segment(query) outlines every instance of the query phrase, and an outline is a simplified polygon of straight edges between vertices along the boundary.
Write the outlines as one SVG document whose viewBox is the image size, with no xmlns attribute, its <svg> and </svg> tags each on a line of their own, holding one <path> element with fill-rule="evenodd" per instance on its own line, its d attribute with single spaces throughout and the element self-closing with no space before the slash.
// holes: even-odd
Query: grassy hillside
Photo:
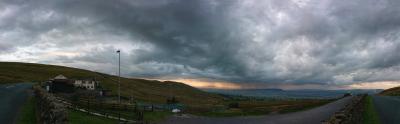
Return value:
<svg viewBox="0 0 400 124">
<path fill-rule="evenodd" d="M 222 101 L 222 97 L 218 95 L 207 93 L 182 83 L 174 82 L 165 82 L 141 79 L 121 78 L 121 95 L 126 97 L 130 97 L 132 96 L 136 99 L 144 101 L 155 102 L 160 103 L 164 103 L 169 96 L 174 96 L 181 102 L 188 105 L 195 106 L 206 106 L 216 104 L 220 104 Z M 73 68 L 61 66 L 27 63 L 5 62 L 0 62 L 0 83 L 34 82 L 39 82 L 44 81 L 61 74 L 69 78 L 81 78 L 96 77 L 101 83 L 101 85 L 107 89 L 111 89 L 113 94 L 116 94 L 118 85 L 115 81 L 117 77 L 109 75 L 76 68 Z"/>
<path fill-rule="evenodd" d="M 379 93 L 380 95 L 395 96 L 400 96 L 400 87 L 395 87 L 393 88 L 387 89 Z"/>
</svg>

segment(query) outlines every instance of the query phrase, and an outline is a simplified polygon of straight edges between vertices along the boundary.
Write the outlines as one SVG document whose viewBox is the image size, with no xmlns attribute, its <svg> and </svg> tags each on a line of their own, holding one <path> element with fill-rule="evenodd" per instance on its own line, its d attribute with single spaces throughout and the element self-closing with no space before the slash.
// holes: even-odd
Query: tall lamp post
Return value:
<svg viewBox="0 0 400 124">
<path fill-rule="evenodd" d="M 121 84 L 120 81 L 120 50 L 115 51 L 118 53 L 118 61 L 119 59 L 118 64 L 118 105 L 121 106 L 120 91 Z M 120 121 L 120 114 L 119 112 L 118 116 L 119 114 L 119 117 L 118 117 Z"/>
</svg>

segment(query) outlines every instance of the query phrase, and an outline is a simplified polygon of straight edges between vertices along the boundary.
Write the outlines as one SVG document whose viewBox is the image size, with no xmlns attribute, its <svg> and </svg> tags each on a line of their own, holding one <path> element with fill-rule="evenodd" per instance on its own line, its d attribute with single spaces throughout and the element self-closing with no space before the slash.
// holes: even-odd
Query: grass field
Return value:
<svg viewBox="0 0 400 124">
<path fill-rule="evenodd" d="M 374 107 L 371 96 L 367 96 L 364 102 L 364 106 L 365 110 L 363 113 L 363 124 L 380 124 L 378 115 L 377 114 Z"/>
<path fill-rule="evenodd" d="M 114 124 L 118 123 L 118 120 L 115 120 L 101 117 L 90 115 L 86 113 L 78 111 L 73 110 L 69 110 L 68 115 L 68 119 L 70 124 Z"/>
<path fill-rule="evenodd" d="M 103 113 L 105 112 L 109 115 L 116 117 L 120 114 L 121 117 L 127 119 L 131 120 L 135 120 L 139 117 L 138 116 L 135 111 L 129 110 L 118 110 L 106 109 L 102 109 L 98 108 L 100 109 L 93 109 L 89 110 L 92 112 Z M 172 113 L 168 111 L 144 111 L 143 117 L 144 121 L 149 122 L 157 122 L 162 120 L 166 118 L 171 115 L 172 115 Z"/>
<path fill-rule="evenodd" d="M 17 124 L 36 124 L 37 120 L 36 121 L 35 108 L 35 98 L 33 97 L 29 97 L 27 101 L 22 107 L 20 111 L 20 113 L 17 119 Z"/>
<path fill-rule="evenodd" d="M 219 117 L 240 116 L 246 116 L 263 115 L 273 113 L 286 113 L 300 111 L 310 109 L 319 106 L 321 106 L 330 102 L 334 101 L 333 99 L 331 100 L 313 100 L 309 99 L 311 100 L 274 100 L 268 101 L 270 100 L 262 101 L 238 101 L 238 107 L 236 108 L 230 108 L 217 110 L 201 113 L 199 114 L 204 116 Z"/>
<path fill-rule="evenodd" d="M 170 112 L 161 111 L 159 112 L 145 112 L 144 115 L 144 120 L 146 120 L 152 122 L 157 122 L 162 120 L 166 118 L 171 115 L 173 114 Z"/>
<path fill-rule="evenodd" d="M 390 88 L 383 91 L 379 93 L 380 95 L 393 96 L 400 96 L 400 87 L 393 87 L 395 88 Z"/>
</svg>

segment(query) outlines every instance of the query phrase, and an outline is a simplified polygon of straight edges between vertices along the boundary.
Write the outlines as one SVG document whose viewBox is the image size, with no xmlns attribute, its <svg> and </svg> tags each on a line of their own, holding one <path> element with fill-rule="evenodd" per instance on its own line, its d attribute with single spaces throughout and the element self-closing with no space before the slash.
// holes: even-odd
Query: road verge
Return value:
<svg viewBox="0 0 400 124">
<path fill-rule="evenodd" d="M 326 124 L 361 124 L 363 119 L 362 114 L 364 110 L 364 102 L 363 102 L 367 96 L 365 93 L 364 95 L 350 96 L 348 97 L 352 97 L 350 103 L 348 104 L 343 108 L 337 112 L 327 120 L 322 123 Z"/>
<path fill-rule="evenodd" d="M 365 100 L 364 101 L 365 112 L 364 110 L 363 114 L 363 124 L 380 124 L 379 118 L 377 112 L 375 111 L 375 107 L 373 103 L 372 98 L 371 96 L 367 96 Z"/>
</svg>

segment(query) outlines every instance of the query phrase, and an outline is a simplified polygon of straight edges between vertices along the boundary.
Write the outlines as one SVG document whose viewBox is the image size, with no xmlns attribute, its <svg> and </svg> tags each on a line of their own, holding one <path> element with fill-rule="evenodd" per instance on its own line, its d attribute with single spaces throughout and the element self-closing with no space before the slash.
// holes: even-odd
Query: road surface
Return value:
<svg viewBox="0 0 400 124">
<path fill-rule="evenodd" d="M 399 124 L 400 122 L 400 99 L 395 97 L 383 96 L 373 96 L 373 102 L 378 115 L 380 120 L 382 124 Z"/>
<path fill-rule="evenodd" d="M 180 117 L 174 116 L 169 118 L 165 121 L 160 124 L 321 124 L 322 121 L 327 119 L 346 105 L 351 101 L 351 97 L 347 97 L 336 101 L 319 107 L 304 111 L 285 114 L 273 115 L 258 116 L 244 117 L 229 117 L 221 118 L 199 117 Z"/>
<path fill-rule="evenodd" d="M 27 98 L 28 94 L 26 91 L 28 89 L 32 86 L 32 84 L 26 83 L 20 83 L 20 84 L 0 85 L 0 123 L 3 124 L 13 124 L 17 116 L 19 109 L 24 103 Z"/>
</svg>

